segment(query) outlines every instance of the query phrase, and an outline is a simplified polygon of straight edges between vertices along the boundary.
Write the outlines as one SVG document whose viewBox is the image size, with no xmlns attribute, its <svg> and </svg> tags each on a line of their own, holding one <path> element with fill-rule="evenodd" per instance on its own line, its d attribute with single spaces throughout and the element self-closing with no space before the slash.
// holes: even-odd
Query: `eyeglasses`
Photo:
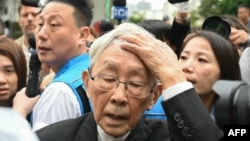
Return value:
<svg viewBox="0 0 250 141">
<path fill-rule="evenodd" d="M 147 96 L 154 91 L 155 90 L 153 90 L 156 84 L 155 83 L 151 89 L 149 85 L 149 84 L 143 82 L 135 81 L 130 81 L 122 82 L 116 77 L 110 75 L 102 74 L 98 74 L 94 76 L 91 75 L 90 69 L 88 69 L 89 75 L 91 79 L 99 89 L 106 91 L 110 91 L 113 90 L 118 87 L 120 83 L 124 84 L 125 85 L 125 89 L 128 91 L 127 94 L 129 96 L 138 98 L 142 98 Z"/>
</svg>

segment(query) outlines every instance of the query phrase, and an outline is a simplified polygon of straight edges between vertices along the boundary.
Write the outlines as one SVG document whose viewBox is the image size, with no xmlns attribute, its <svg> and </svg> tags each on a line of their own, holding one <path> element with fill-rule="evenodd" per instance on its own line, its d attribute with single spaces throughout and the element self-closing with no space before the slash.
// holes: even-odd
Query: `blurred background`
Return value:
<svg viewBox="0 0 250 141">
<path fill-rule="evenodd" d="M 127 10 L 126 17 L 121 21 L 130 21 L 136 23 L 146 19 L 163 19 L 163 17 L 167 15 L 172 22 L 175 10 L 175 7 L 166 0 L 126 0 L 126 6 Z M 237 10 L 237 6 L 242 3 L 250 5 L 250 0 L 189 0 L 191 4 L 191 13 L 190 11 L 191 25 L 194 27 L 200 27 L 205 18 L 212 15 L 225 14 L 236 15 Z M 0 15 L 2 20 L 6 22 L 10 32 L 9 36 L 14 38 L 18 37 L 21 33 L 20 29 L 18 25 L 18 10 L 17 10 L 20 0 L 0 0 Z M 116 21 L 114 17 L 112 9 L 113 5 L 113 0 L 93 0 L 94 4 L 95 4 L 94 13 L 93 23 L 98 20 L 104 19 L 109 20 L 115 23 Z"/>
</svg>

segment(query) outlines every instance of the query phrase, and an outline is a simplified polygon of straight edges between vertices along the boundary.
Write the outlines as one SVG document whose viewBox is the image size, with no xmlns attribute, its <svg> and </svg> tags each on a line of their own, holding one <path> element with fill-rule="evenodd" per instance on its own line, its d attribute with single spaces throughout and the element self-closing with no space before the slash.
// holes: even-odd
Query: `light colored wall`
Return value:
<svg viewBox="0 0 250 141">
<path fill-rule="evenodd" d="M 93 23 L 98 20 L 103 19 L 105 19 L 105 0 L 93 0 L 94 5 L 95 5 L 93 13 L 94 13 L 93 19 L 92 22 Z"/>
<path fill-rule="evenodd" d="M 1 12 L 1 17 L 5 22 L 5 20 L 16 21 L 18 20 L 18 11 L 17 13 L 18 6 L 20 2 L 20 0 L 0 0 L 3 2 L 3 6 L 1 3 L 1 11 L 5 11 L 2 9 L 7 9 L 7 13 Z"/>
</svg>

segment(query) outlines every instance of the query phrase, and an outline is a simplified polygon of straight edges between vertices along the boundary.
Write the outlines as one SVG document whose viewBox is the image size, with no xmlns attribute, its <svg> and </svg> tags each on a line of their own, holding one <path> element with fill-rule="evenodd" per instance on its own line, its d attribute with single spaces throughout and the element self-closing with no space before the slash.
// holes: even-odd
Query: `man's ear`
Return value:
<svg viewBox="0 0 250 141">
<path fill-rule="evenodd" d="M 85 88 L 87 96 L 89 97 L 89 91 L 88 93 L 89 90 L 89 86 L 88 88 L 89 84 L 88 85 L 89 81 L 89 75 L 87 70 L 86 70 L 82 72 L 82 79 L 84 83 Z"/>
<path fill-rule="evenodd" d="M 153 94 L 153 97 L 149 105 L 148 106 L 147 110 L 150 110 L 154 105 L 156 103 L 162 92 L 162 90 L 163 88 L 161 83 L 157 83 L 156 89 L 155 87 Z"/>
<path fill-rule="evenodd" d="M 85 26 L 83 27 L 82 27 L 78 30 L 80 30 L 79 34 L 80 32 L 79 41 L 79 45 L 82 46 L 86 46 L 87 39 L 90 33 L 90 31 L 89 27 Z"/>
</svg>

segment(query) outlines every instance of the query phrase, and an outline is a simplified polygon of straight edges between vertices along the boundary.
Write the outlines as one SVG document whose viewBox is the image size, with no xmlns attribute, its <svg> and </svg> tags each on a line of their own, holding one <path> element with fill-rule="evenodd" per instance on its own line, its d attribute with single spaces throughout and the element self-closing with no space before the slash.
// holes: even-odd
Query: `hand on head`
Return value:
<svg viewBox="0 0 250 141">
<path fill-rule="evenodd" d="M 170 47 L 164 43 L 159 40 L 158 40 L 153 37 L 142 35 L 139 36 L 134 34 L 128 34 L 130 35 L 125 35 L 118 37 L 126 41 L 128 41 L 121 44 L 121 48 L 125 49 L 137 55 L 142 59 L 145 64 L 151 71 L 154 75 L 156 75 L 163 85 L 163 88 L 167 88 L 179 82 L 181 82 L 186 81 L 185 77 L 182 71 L 181 67 L 179 63 L 176 55 Z"/>
</svg>

